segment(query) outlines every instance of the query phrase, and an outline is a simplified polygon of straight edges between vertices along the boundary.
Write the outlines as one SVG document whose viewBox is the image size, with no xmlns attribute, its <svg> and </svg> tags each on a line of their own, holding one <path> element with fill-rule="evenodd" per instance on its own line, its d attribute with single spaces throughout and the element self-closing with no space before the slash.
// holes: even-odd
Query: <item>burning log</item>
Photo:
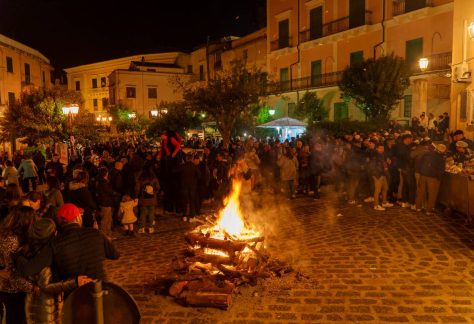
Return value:
<svg viewBox="0 0 474 324">
<path fill-rule="evenodd" d="M 195 293 L 190 293 L 186 295 L 185 300 L 186 304 L 194 306 L 205 307 L 214 307 L 226 310 L 230 306 L 232 302 L 232 297 L 230 294 L 226 294 L 210 292 L 197 292 Z"/>
<path fill-rule="evenodd" d="M 188 250 L 190 256 L 183 258 L 176 258 L 172 260 L 171 267 L 175 273 L 161 278 L 174 281 L 169 288 L 169 294 L 191 306 L 212 307 L 226 309 L 231 305 L 233 293 L 237 286 L 244 284 L 256 285 L 259 279 L 280 276 L 292 269 L 283 263 L 271 258 L 265 250 L 263 236 L 243 220 L 239 205 L 239 197 L 240 187 L 237 183 L 223 210 L 219 214 L 218 218 L 207 217 L 192 231 L 185 234 L 185 239 L 189 245 Z"/>
</svg>

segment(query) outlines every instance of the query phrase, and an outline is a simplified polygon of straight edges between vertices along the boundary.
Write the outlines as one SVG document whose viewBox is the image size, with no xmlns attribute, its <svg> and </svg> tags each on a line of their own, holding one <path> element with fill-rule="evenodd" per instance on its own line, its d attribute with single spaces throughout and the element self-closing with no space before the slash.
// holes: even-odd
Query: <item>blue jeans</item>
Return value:
<svg viewBox="0 0 474 324">
<path fill-rule="evenodd" d="M 150 228 L 154 225 L 153 224 L 155 213 L 155 206 L 151 205 L 153 206 L 140 206 L 140 228 L 142 228 L 146 227 Z"/>
</svg>

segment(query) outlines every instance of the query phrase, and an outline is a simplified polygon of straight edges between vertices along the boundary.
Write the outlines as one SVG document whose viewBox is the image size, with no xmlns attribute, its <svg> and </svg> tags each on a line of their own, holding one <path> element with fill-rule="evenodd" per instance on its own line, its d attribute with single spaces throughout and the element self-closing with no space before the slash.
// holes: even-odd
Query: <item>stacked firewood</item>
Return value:
<svg viewBox="0 0 474 324">
<path fill-rule="evenodd" d="M 226 309 L 232 304 L 232 296 L 238 287 L 245 284 L 256 285 L 258 279 L 279 276 L 294 270 L 291 267 L 276 259 L 271 257 L 264 247 L 264 237 L 259 236 L 242 239 L 223 232 L 222 238 L 217 238 L 205 230 L 209 228 L 203 225 L 184 235 L 188 245 L 188 252 L 182 257 L 175 257 L 171 263 L 171 273 L 160 278 L 173 282 L 168 290 L 169 294 L 185 305 L 203 307 L 213 307 Z"/>
</svg>

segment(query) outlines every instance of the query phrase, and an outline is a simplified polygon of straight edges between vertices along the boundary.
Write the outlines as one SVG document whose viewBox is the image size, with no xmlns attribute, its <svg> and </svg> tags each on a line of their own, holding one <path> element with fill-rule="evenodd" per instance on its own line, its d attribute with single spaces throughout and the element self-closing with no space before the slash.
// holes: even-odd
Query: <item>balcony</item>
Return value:
<svg viewBox="0 0 474 324">
<path fill-rule="evenodd" d="M 393 17 L 407 13 L 413 11 L 427 7 L 433 7 L 432 0 L 393 0 L 393 9 L 392 13 Z"/>
<path fill-rule="evenodd" d="M 282 38 L 275 40 L 270 43 L 270 50 L 273 51 L 293 46 L 292 45 L 291 37 L 286 37 L 288 38 Z"/>
<path fill-rule="evenodd" d="M 286 81 L 281 81 L 275 84 L 275 88 L 269 92 L 274 93 L 288 92 L 298 90 L 304 90 L 316 88 L 321 88 L 333 86 L 336 86 L 340 80 L 342 75 L 342 71 L 334 72 L 307 77 L 299 78 Z"/>
<path fill-rule="evenodd" d="M 441 53 L 432 55 L 427 57 L 428 61 L 428 66 L 426 70 L 420 72 L 420 69 L 417 62 L 416 62 L 410 66 L 411 70 L 414 74 L 423 74 L 430 73 L 438 71 L 450 70 L 451 66 L 450 65 L 452 61 L 452 52 Z"/>
<path fill-rule="evenodd" d="M 318 29 L 311 31 L 310 29 L 300 32 L 300 39 L 302 43 L 307 42 L 312 40 L 342 32 L 347 30 L 365 25 L 371 24 L 371 18 L 372 12 L 365 10 L 364 21 L 357 21 L 354 19 L 350 20 L 350 15 L 324 24 Z"/>
</svg>

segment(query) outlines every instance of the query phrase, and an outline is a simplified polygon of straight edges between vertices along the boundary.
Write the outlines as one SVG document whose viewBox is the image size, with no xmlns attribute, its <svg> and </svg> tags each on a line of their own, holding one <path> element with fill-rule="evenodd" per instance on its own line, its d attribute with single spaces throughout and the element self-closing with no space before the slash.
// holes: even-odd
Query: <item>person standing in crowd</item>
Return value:
<svg viewBox="0 0 474 324">
<path fill-rule="evenodd" d="M 474 156 L 473 152 L 469 148 L 469 144 L 463 140 L 460 140 L 456 142 L 456 151 L 451 156 L 455 163 L 460 164 L 462 164 L 469 161 L 474 158 Z"/>
<path fill-rule="evenodd" d="M 289 199 L 293 199 L 296 198 L 295 189 L 295 182 L 297 178 L 298 161 L 296 157 L 292 155 L 290 150 L 288 148 L 285 153 L 280 156 L 276 164 L 280 167 L 280 178 L 283 183 L 285 183 L 287 188 Z"/>
<path fill-rule="evenodd" d="M 27 323 L 61 323 L 61 310 L 64 297 L 64 293 L 68 293 L 81 286 L 93 280 L 84 276 L 73 277 L 63 281 L 53 282 L 53 272 L 51 267 L 47 266 L 38 273 L 29 279 L 39 288 L 34 293 L 30 292 L 26 295 L 25 306 Z M 56 233 L 56 225 L 51 219 L 43 218 L 36 221 L 29 232 L 28 239 L 28 244 L 24 252 L 27 258 L 31 258 L 52 240 Z"/>
<path fill-rule="evenodd" d="M 447 150 L 445 144 L 439 144 L 435 146 L 435 150 L 431 150 L 423 155 L 421 162 L 420 175 L 420 185 L 416 197 L 416 210 L 421 211 L 424 198 L 427 196 L 426 203 L 426 214 L 431 214 L 434 210 L 440 186 L 440 181 L 445 169 L 445 160 L 444 155 Z"/>
<path fill-rule="evenodd" d="M 310 188 L 309 195 L 314 196 L 315 200 L 320 198 L 321 176 L 325 168 L 324 158 L 322 148 L 322 143 L 316 142 L 313 147 L 313 149 L 310 153 L 309 166 L 309 178 Z"/>
<path fill-rule="evenodd" d="M 402 190 L 401 207 L 407 207 L 412 209 L 416 209 L 415 204 L 416 187 L 416 183 L 414 165 L 410 157 L 410 154 L 413 147 L 413 136 L 410 134 L 404 134 L 402 137 L 402 142 L 398 144 L 397 148 L 396 155 L 401 176 Z"/>
<path fill-rule="evenodd" d="M 6 168 L 3 169 L 2 176 L 6 181 L 6 184 L 15 184 L 19 185 L 18 171 L 10 160 L 5 161 Z"/>
<path fill-rule="evenodd" d="M 35 164 L 31 158 L 27 156 L 24 159 L 21 163 L 18 169 L 19 174 L 21 174 L 22 180 L 21 185 L 22 183 L 22 189 L 24 193 L 26 193 L 30 192 L 30 182 L 33 191 L 37 191 L 36 190 L 37 185 L 36 180 L 38 176 L 38 170 Z"/>
<path fill-rule="evenodd" d="M 178 174 L 179 174 L 182 202 L 182 211 L 184 219 L 187 220 L 187 217 L 194 217 L 197 215 L 198 207 L 198 197 L 199 179 L 201 178 L 201 174 L 199 169 L 195 163 L 193 163 L 193 155 L 190 153 L 186 155 L 186 162 L 178 168 Z"/>
<path fill-rule="evenodd" d="M 200 176 L 198 180 L 198 184 L 197 215 L 201 214 L 201 208 L 204 200 L 208 197 L 208 193 L 210 180 L 210 171 L 208 167 L 205 162 L 200 160 L 199 155 L 195 154 L 193 158 L 193 162 L 197 167 L 199 171 Z"/>
<path fill-rule="evenodd" d="M 348 177 L 347 182 L 347 191 L 348 203 L 354 206 L 357 202 L 356 192 L 359 184 L 362 165 L 362 160 L 361 155 L 359 149 L 354 143 L 354 146 L 351 142 L 347 141 L 345 144 L 346 158 L 344 165 L 344 170 Z"/>
<path fill-rule="evenodd" d="M 456 130 L 453 134 L 453 141 L 451 142 L 449 146 L 449 150 L 452 154 L 456 153 L 457 148 L 456 144 L 458 141 L 462 141 L 467 144 L 467 146 L 469 149 L 474 151 L 474 143 L 472 140 L 465 138 L 464 133 L 462 130 Z"/>
<path fill-rule="evenodd" d="M 52 176 L 56 177 L 59 181 L 60 183 L 64 183 L 65 181 L 64 172 L 64 168 L 63 164 L 59 161 L 61 159 L 60 158 L 59 154 L 55 153 L 54 153 L 51 161 L 48 162 L 45 167 L 46 171 L 46 176 Z"/>
<path fill-rule="evenodd" d="M 372 178 L 374 185 L 374 209 L 378 211 L 384 211 L 388 207 L 393 207 L 393 204 L 389 203 L 387 200 L 388 184 L 387 179 L 389 167 L 389 163 L 384 153 L 384 147 L 383 143 L 377 143 L 375 151 L 375 155 L 372 157 L 370 162 L 369 173 Z M 380 195 L 382 195 L 382 204 L 380 204 Z"/>
<path fill-rule="evenodd" d="M 63 197 L 61 192 L 60 189 L 60 184 L 57 178 L 52 176 L 49 176 L 46 180 L 47 185 L 47 189 L 44 192 L 45 202 L 47 206 L 50 206 L 56 208 L 54 209 L 59 209 L 64 203 Z"/>
<path fill-rule="evenodd" d="M 101 167 L 99 171 L 97 183 L 97 204 L 99 209 L 100 225 L 100 229 L 107 237 L 111 238 L 112 236 L 113 209 L 115 205 L 115 193 L 109 180 L 109 176 L 108 171 L 106 167 Z"/>
<path fill-rule="evenodd" d="M 157 178 L 151 169 L 151 167 L 146 167 L 148 168 L 144 168 L 138 178 L 137 185 L 139 191 L 136 196 L 139 198 L 138 207 L 139 205 L 140 219 L 140 226 L 138 233 L 143 233 L 146 231 L 151 234 L 155 231 L 154 227 L 155 221 L 155 210 L 157 202 L 156 194 L 159 189 L 159 184 Z"/>
<path fill-rule="evenodd" d="M 138 206 L 138 199 L 132 199 L 129 194 L 125 194 L 122 198 L 119 208 L 119 217 L 124 229 L 124 236 L 135 236 L 134 228 L 134 224 L 137 220 L 134 210 L 135 207 Z M 143 230 L 141 233 L 145 233 Z"/>
<path fill-rule="evenodd" d="M 33 157 L 33 161 L 37 167 L 38 172 L 38 181 L 41 185 L 46 183 L 45 170 L 46 159 L 45 158 L 43 154 L 40 150 L 38 150 L 34 153 Z"/>
<path fill-rule="evenodd" d="M 117 260 L 120 255 L 114 244 L 102 233 L 96 229 L 82 227 L 82 215 L 84 211 L 73 204 L 66 203 L 58 210 L 57 217 L 61 225 L 61 230 L 59 235 L 52 239 L 50 243 L 45 246 L 32 258 L 19 257 L 16 261 L 17 270 L 20 275 L 26 277 L 35 275 L 39 273 L 46 267 L 51 267 L 55 270 L 58 280 L 66 280 L 80 276 L 86 276 L 90 278 L 105 281 L 106 277 L 103 265 L 105 259 Z"/>
<path fill-rule="evenodd" d="M 95 213 L 97 209 L 96 201 L 93 196 L 88 187 L 88 174 L 84 171 L 79 171 L 76 176 L 74 180 L 70 182 L 69 187 L 69 195 L 67 201 L 75 205 L 84 210 L 84 214 L 82 218 L 83 223 L 84 227 L 91 227 L 96 226 Z"/>
<path fill-rule="evenodd" d="M 0 224 L 0 314 L 0 318 L 5 318 L 6 324 L 15 324 L 24 323 L 25 319 L 25 293 L 34 291 L 34 287 L 31 282 L 23 278 L 17 276 L 15 266 L 14 257 L 27 242 L 28 234 L 34 223 L 35 219 L 35 212 L 31 207 L 19 206 L 14 208 Z M 6 311 L 4 315 L 4 307 Z"/>
</svg>

